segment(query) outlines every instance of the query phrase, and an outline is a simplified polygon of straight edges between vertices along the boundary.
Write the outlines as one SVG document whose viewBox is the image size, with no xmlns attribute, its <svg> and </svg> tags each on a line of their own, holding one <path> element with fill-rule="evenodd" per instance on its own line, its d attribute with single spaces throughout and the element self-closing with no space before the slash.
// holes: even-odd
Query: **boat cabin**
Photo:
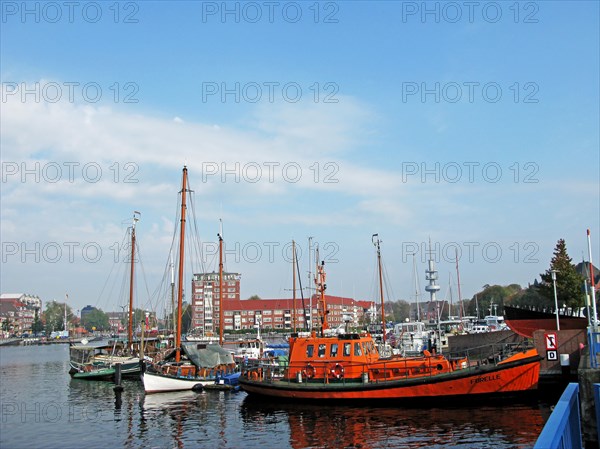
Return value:
<svg viewBox="0 0 600 449">
<path fill-rule="evenodd" d="M 310 381 L 332 382 L 353 379 L 387 380 L 397 378 L 403 378 L 451 372 L 455 368 L 450 361 L 440 355 L 432 355 L 428 352 L 416 357 L 381 358 L 374 341 L 370 334 L 366 333 L 358 334 L 342 334 L 332 337 L 317 337 L 314 332 L 309 336 L 300 336 L 293 334 L 290 338 L 290 347 L 289 364 L 284 377 L 288 380 L 301 382 Z"/>
</svg>

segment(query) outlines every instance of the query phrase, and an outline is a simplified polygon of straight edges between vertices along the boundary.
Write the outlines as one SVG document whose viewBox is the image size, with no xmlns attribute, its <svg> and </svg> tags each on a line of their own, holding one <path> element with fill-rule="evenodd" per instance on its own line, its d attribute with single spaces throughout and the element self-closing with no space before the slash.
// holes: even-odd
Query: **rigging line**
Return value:
<svg viewBox="0 0 600 449">
<path fill-rule="evenodd" d="M 121 243 L 118 247 L 119 251 L 117 254 L 117 258 L 116 262 L 112 264 L 110 271 L 100 292 L 97 298 L 96 297 L 95 305 L 98 305 L 107 286 L 109 281 L 111 280 L 112 275 L 116 265 L 118 269 L 120 258 L 120 249 L 123 248 L 125 243 L 127 239 L 128 233 L 126 232 Z"/>
<path fill-rule="evenodd" d="M 300 273 L 300 268 L 298 258 L 298 254 L 297 250 L 295 254 L 296 262 L 297 275 L 299 282 L 299 286 L 301 297 L 302 306 L 303 314 L 303 325 L 306 330 L 308 330 L 307 326 L 306 325 L 307 322 L 306 317 L 306 310 L 304 297 L 303 293 L 302 284 Z"/>
<path fill-rule="evenodd" d="M 195 203 L 192 189 L 188 189 L 189 194 L 188 198 L 189 212 L 186 217 L 190 218 L 186 222 L 186 228 L 187 244 L 188 249 L 187 253 L 189 256 L 189 265 L 192 273 L 197 272 L 198 251 L 196 245 L 198 239 L 197 232 L 197 226 L 195 210 Z"/>
<path fill-rule="evenodd" d="M 193 233 L 195 238 L 195 242 L 197 242 L 196 255 L 197 262 L 199 265 L 200 272 L 205 272 L 205 270 L 202 247 L 202 242 L 200 238 L 200 233 L 198 229 L 198 222 L 196 213 L 195 200 L 195 191 L 190 188 L 189 191 L 190 193 L 189 198 L 191 206 L 192 217 L 193 227 Z"/>
<path fill-rule="evenodd" d="M 144 304 L 145 307 L 150 308 L 151 304 L 150 302 L 149 304 L 150 298 L 150 294 L 147 281 L 144 264 L 143 263 L 141 250 L 138 243 L 137 238 L 136 241 L 136 249 L 139 261 L 139 263 L 142 273 L 142 277 L 143 279 L 146 292 L 146 296 L 147 298 L 145 303 Z"/>
<path fill-rule="evenodd" d="M 387 267 L 384 262 L 384 258 L 382 254 L 381 259 L 383 270 L 383 274 L 385 290 L 388 298 L 389 303 L 393 300 L 394 296 L 393 288 L 389 279 L 388 270 L 387 272 Z"/>
</svg>

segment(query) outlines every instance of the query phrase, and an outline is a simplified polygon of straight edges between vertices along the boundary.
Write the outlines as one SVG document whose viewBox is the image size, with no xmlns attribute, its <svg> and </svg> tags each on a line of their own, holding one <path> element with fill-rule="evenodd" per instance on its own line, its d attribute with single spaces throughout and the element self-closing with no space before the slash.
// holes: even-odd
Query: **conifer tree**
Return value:
<svg viewBox="0 0 600 449">
<path fill-rule="evenodd" d="M 540 275 L 542 282 L 536 286 L 541 295 L 549 299 L 554 303 L 554 293 L 552 277 L 552 270 L 556 270 L 556 286 L 559 308 L 562 304 L 572 309 L 581 307 L 586 303 L 582 289 L 583 281 L 583 277 L 577 273 L 571 259 L 568 255 L 564 239 L 559 239 L 556 245 L 549 269 Z"/>
</svg>

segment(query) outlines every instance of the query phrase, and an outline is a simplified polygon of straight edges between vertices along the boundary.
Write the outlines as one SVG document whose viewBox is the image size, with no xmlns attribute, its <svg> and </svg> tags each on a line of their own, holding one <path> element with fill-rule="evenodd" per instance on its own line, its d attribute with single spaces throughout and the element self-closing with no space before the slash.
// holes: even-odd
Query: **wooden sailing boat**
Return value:
<svg viewBox="0 0 600 449">
<path fill-rule="evenodd" d="M 182 314 L 184 271 L 184 263 L 186 212 L 186 195 L 188 191 L 188 181 L 187 168 L 184 166 L 182 179 L 178 274 L 177 307 L 177 324 L 175 336 L 175 347 L 174 360 L 169 360 L 154 364 L 141 376 L 146 393 L 203 389 L 204 385 L 213 384 L 218 376 L 233 373 L 235 366 L 232 354 L 224 349 L 219 345 L 200 342 L 182 342 Z M 182 357 L 187 355 L 187 361 Z"/>
<path fill-rule="evenodd" d="M 288 401 L 323 399 L 341 401 L 432 400 L 483 397 L 510 395 L 536 389 L 539 376 L 540 358 L 536 350 L 520 350 L 510 353 L 498 352 L 495 359 L 486 363 L 475 363 L 467 357 L 449 358 L 440 354 L 432 354 L 425 350 L 421 356 L 382 358 L 370 334 L 364 332 L 329 336 L 324 331 L 327 325 L 325 297 L 321 282 L 325 278 L 324 265 L 320 264 L 317 288 L 320 294 L 319 303 L 321 330 L 319 335 L 314 331 L 308 336 L 293 334 L 289 340 L 290 347 L 289 364 L 282 372 L 276 372 L 272 366 L 258 366 L 244 370 L 239 380 L 240 385 L 249 395 L 281 399 Z"/>
</svg>

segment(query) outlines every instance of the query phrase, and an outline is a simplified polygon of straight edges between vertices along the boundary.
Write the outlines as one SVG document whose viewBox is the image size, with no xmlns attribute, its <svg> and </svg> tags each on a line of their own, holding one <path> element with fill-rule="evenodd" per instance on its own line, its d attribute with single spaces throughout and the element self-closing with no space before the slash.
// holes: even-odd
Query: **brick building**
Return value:
<svg viewBox="0 0 600 449">
<path fill-rule="evenodd" d="M 192 284 L 192 328 L 205 332 L 214 332 L 218 329 L 218 324 L 220 305 L 220 290 L 219 273 L 214 272 L 210 273 L 201 273 L 193 275 Z M 240 284 L 241 274 L 225 272 L 223 274 L 224 301 L 240 301 Z"/>
<path fill-rule="evenodd" d="M 303 313 L 303 307 L 301 299 L 296 299 L 295 308 L 292 299 L 247 299 L 249 300 L 229 301 L 225 304 L 224 317 L 224 331 L 241 330 L 255 330 L 255 325 L 260 324 L 261 329 L 267 329 L 292 331 L 294 327 L 294 310 L 295 310 L 296 330 L 306 329 L 309 323 Z M 372 320 L 375 315 L 375 304 L 371 301 L 357 301 L 351 298 L 326 295 L 327 309 L 329 313 L 327 317 L 329 328 L 336 328 L 348 322 L 352 326 L 362 325 L 367 317 Z M 319 327 L 316 296 L 311 301 L 304 299 L 304 306 L 307 310 L 311 309 L 313 328 Z"/>
<path fill-rule="evenodd" d="M 14 294 L 10 293 L 0 295 L 0 333 L 5 334 L 19 334 L 25 332 L 31 333 L 33 323 L 35 316 L 35 311 L 41 312 L 42 302 L 38 296 L 20 293 Z"/>
</svg>

